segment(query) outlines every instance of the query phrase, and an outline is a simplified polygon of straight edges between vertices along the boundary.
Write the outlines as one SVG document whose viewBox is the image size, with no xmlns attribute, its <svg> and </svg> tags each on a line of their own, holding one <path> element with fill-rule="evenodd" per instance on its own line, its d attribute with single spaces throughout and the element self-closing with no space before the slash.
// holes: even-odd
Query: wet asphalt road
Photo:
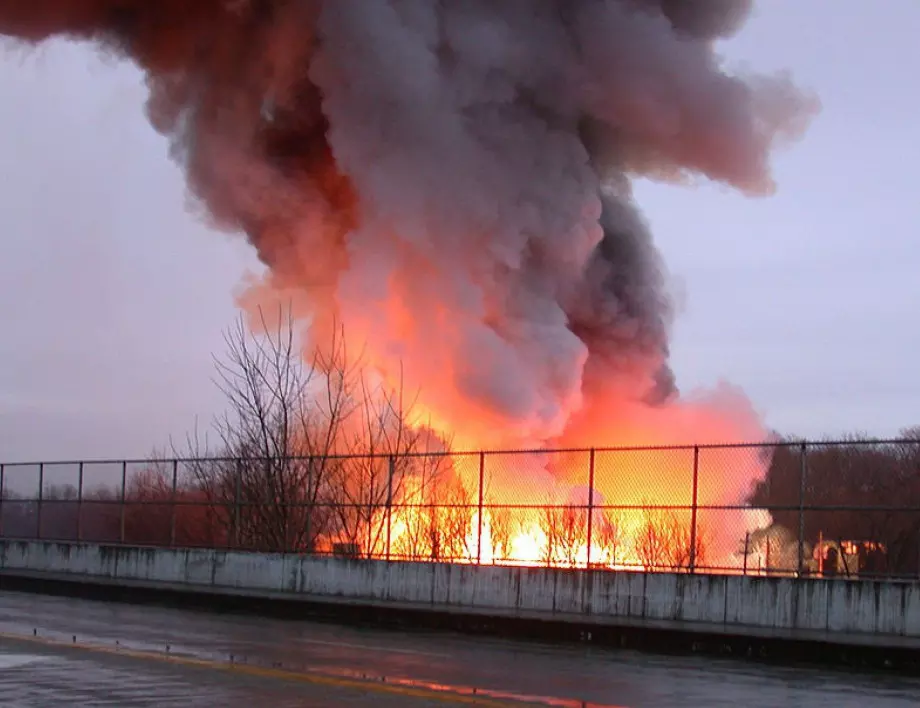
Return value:
<svg viewBox="0 0 920 708">
<path fill-rule="evenodd" d="M 419 708 L 444 705 L 444 703 L 416 699 L 410 696 L 389 695 L 347 687 L 310 684 L 198 669 L 177 665 L 112 657 L 101 660 L 80 650 L 59 650 L 6 640 L 0 643 L 0 705 L 21 708 L 45 708 L 49 706 L 65 706 L 127 708 L 174 706 L 201 708 L 239 708 L 266 705 L 275 708 L 315 708 L 331 706 L 396 708 L 400 706 Z"/>
<path fill-rule="evenodd" d="M 611 706 L 635 708 L 741 707 L 915 707 L 920 705 L 920 677 L 864 675 L 813 669 L 767 667 L 747 662 L 690 657 L 661 657 L 607 649 L 547 646 L 445 634 L 409 634 L 296 622 L 94 602 L 14 593 L 0 593 L 0 706 L 92 705 L 96 706 L 223 705 L 371 706 L 488 705 L 491 698 L 559 706 Z M 214 662 L 210 668 L 40 644 L 30 639 L 34 632 L 41 638 L 89 645 L 162 656 L 168 649 L 170 655 Z M 231 660 L 256 671 L 271 667 L 278 675 L 242 674 L 215 669 L 226 665 Z M 288 680 L 280 671 L 331 678 L 320 682 Z M 11 639 L 11 635 L 27 637 L 25 643 Z"/>
</svg>

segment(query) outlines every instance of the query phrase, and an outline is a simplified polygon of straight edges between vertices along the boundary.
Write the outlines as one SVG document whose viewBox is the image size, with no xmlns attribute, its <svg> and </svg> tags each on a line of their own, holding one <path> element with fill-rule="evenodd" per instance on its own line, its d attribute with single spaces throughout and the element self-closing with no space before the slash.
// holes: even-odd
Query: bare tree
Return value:
<svg viewBox="0 0 920 708">
<path fill-rule="evenodd" d="M 494 560 L 499 562 L 512 560 L 512 539 L 520 530 L 522 526 L 521 511 L 504 506 L 492 506 L 487 513 L 490 525 L 492 552 Z"/>
<path fill-rule="evenodd" d="M 348 398 L 355 402 L 354 414 L 343 431 L 342 448 L 344 453 L 332 479 L 331 490 L 336 496 L 334 504 L 334 533 L 352 547 L 362 548 L 365 556 L 382 557 L 392 555 L 394 509 L 398 518 L 412 508 L 412 498 L 436 510 L 438 500 L 432 496 L 450 480 L 450 462 L 444 442 L 414 420 L 415 401 L 405 399 L 402 377 L 393 386 L 360 365 L 348 391 Z M 425 520 L 425 514 L 415 514 L 413 523 L 431 527 Z M 398 519 L 403 530 L 407 527 L 404 519 Z"/>
<path fill-rule="evenodd" d="M 431 560 L 461 561 L 472 561 L 476 556 L 478 541 L 472 534 L 472 528 L 475 515 L 475 508 L 472 490 L 458 478 L 452 478 L 435 487 L 435 493 L 431 527 Z"/>
<path fill-rule="evenodd" d="M 414 425 L 414 401 L 405 400 L 401 378 L 394 386 L 380 377 L 365 361 L 364 352 L 350 352 L 342 327 L 332 327 L 330 340 L 305 359 L 290 312 L 279 311 L 277 319 L 271 326 L 262 311 L 259 315 L 260 334 L 252 333 L 241 318 L 225 336 L 226 356 L 215 360 L 218 386 L 228 401 L 228 411 L 215 422 L 219 448 L 212 454 L 196 432 L 188 437 L 190 486 L 204 493 L 210 505 L 218 509 L 231 544 L 267 551 L 326 552 L 383 556 L 391 550 L 395 506 L 400 509 L 405 481 L 423 478 L 431 485 L 448 466 L 445 446 L 421 426 Z"/>
<path fill-rule="evenodd" d="M 573 568 L 577 563 L 579 551 L 587 546 L 587 527 L 588 513 L 587 508 L 570 504 L 560 505 L 554 503 L 550 502 L 543 510 L 542 529 L 546 535 L 546 545 L 543 551 L 543 561 L 548 565 L 561 564 Z"/>
<path fill-rule="evenodd" d="M 702 565 L 706 563 L 707 550 L 705 529 L 698 523 L 695 535 L 692 530 L 689 519 L 684 519 L 673 509 L 646 508 L 642 510 L 643 521 L 636 538 L 636 553 L 640 563 L 648 570 L 658 569 L 677 570 L 690 568 L 692 558 L 695 565 Z"/>
<path fill-rule="evenodd" d="M 618 513 L 607 510 L 602 511 L 594 510 L 595 517 L 592 543 L 597 545 L 604 557 L 598 558 L 596 562 L 612 566 L 624 560 L 620 556 L 622 546 L 624 542 L 622 526 L 622 522 Z"/>
<path fill-rule="evenodd" d="M 223 509 L 220 515 L 232 544 L 267 551 L 312 551 L 320 537 L 328 532 L 331 516 L 329 487 L 342 463 L 339 447 L 345 423 L 355 412 L 357 403 L 348 396 L 355 379 L 341 329 L 334 329 L 331 345 L 308 361 L 304 358 L 291 313 L 280 311 L 273 327 L 260 310 L 261 334 L 252 334 L 241 317 L 225 335 L 226 352 L 223 358 L 215 358 L 216 382 L 228 402 L 228 410 L 214 423 L 220 446 L 212 453 L 196 432 L 188 438 L 190 477 L 211 505 Z"/>
<path fill-rule="evenodd" d="M 393 556 L 409 560 L 472 560 L 476 552 L 470 541 L 475 510 L 472 492 L 454 470 L 451 457 L 441 454 L 411 457 L 412 466 L 404 473 L 388 522 L 388 531 L 392 530 L 390 551 Z"/>
<path fill-rule="evenodd" d="M 644 508 L 642 512 L 643 522 L 635 537 L 635 549 L 638 560 L 645 570 L 659 569 L 664 563 L 664 558 L 667 550 L 665 537 L 661 525 L 660 512 Z"/>
</svg>

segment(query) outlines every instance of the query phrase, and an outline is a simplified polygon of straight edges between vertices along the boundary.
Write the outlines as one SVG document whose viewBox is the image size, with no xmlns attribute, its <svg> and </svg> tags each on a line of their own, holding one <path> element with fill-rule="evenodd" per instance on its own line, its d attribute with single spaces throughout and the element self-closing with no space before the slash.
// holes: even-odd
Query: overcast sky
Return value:
<svg viewBox="0 0 920 708">
<path fill-rule="evenodd" d="M 804 140 L 775 160 L 780 193 L 769 199 L 751 201 L 721 188 L 686 188 L 641 184 L 637 193 L 657 236 L 684 304 L 672 341 L 679 386 L 686 391 L 726 379 L 744 388 L 771 427 L 813 437 L 856 429 L 883 436 L 920 421 L 920 377 L 913 357 L 920 347 L 914 308 L 920 297 L 920 248 L 913 234 L 920 220 L 913 170 L 920 154 L 916 68 L 920 63 L 920 4 L 915 0 L 766 0 L 745 31 L 724 48 L 730 64 L 765 70 L 791 68 L 799 82 L 819 93 L 825 108 Z M 222 400 L 211 382 L 211 353 L 221 349 L 221 332 L 235 317 L 233 294 L 245 270 L 259 267 L 241 238 L 210 232 L 185 211 L 182 177 L 168 159 L 167 146 L 143 119 L 143 78 L 130 66 L 103 59 L 86 47 L 54 43 L 32 53 L 6 52 L 0 59 L 0 323 L 0 460 L 140 456 L 218 410 Z"/>
</svg>

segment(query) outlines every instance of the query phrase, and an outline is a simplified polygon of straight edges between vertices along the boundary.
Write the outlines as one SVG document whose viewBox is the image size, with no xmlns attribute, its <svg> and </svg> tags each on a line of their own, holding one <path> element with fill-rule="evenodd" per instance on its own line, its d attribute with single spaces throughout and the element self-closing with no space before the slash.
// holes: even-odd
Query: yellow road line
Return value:
<svg viewBox="0 0 920 708">
<path fill-rule="evenodd" d="M 175 665 L 223 671 L 261 678 L 268 678 L 340 688 L 391 694 L 440 702 L 448 704 L 481 706 L 487 708 L 509 708 L 513 706 L 536 705 L 532 703 L 514 702 L 452 692 L 448 689 L 443 691 L 357 679 L 339 677 L 312 671 L 296 671 L 178 656 L 162 653 L 108 647 L 96 644 L 74 643 L 35 636 L 0 632 L 0 640 L 25 642 L 52 648 L 78 650 L 119 657 L 162 662 Z"/>
</svg>

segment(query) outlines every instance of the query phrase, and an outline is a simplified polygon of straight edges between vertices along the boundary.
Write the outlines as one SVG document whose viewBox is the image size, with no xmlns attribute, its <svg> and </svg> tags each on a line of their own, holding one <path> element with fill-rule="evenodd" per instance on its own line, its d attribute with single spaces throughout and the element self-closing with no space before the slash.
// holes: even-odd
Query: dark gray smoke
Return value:
<svg viewBox="0 0 920 708">
<path fill-rule="evenodd" d="M 0 0 L 0 32 L 33 43 L 60 35 L 97 42 L 134 61 L 148 73 L 150 119 L 186 170 L 190 190 L 213 225 L 246 233 L 270 272 L 244 299 L 247 307 L 280 296 L 294 299 L 320 346 L 332 317 L 340 319 L 350 337 L 367 342 L 375 362 L 387 374 L 403 366 L 407 380 L 440 424 L 484 442 L 543 441 L 562 433 L 574 412 L 588 404 L 606 409 L 639 400 L 661 401 L 674 391 L 667 363 L 671 308 L 661 259 L 631 197 L 629 178 L 639 175 L 677 179 L 699 174 L 757 195 L 772 191 L 767 159 L 776 141 L 799 136 L 816 105 L 784 76 L 739 78 L 724 73 L 713 42 L 738 30 L 751 10 L 751 0 L 22 0 Z"/>
</svg>

